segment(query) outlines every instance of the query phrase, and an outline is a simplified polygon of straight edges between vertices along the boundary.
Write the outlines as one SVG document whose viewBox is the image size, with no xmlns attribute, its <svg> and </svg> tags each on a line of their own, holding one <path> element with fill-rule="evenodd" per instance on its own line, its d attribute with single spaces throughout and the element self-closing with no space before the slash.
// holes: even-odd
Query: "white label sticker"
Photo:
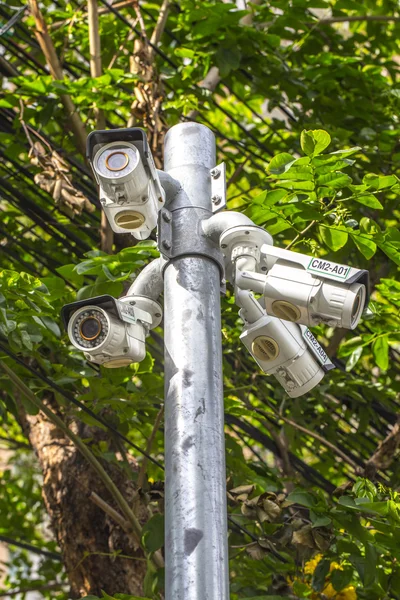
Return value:
<svg viewBox="0 0 400 600">
<path fill-rule="evenodd" d="M 309 347 L 318 359 L 321 364 L 324 365 L 331 362 L 328 356 L 325 351 L 319 343 L 315 337 L 308 328 L 304 328 L 303 333 L 303 337 L 306 341 Z"/>
<path fill-rule="evenodd" d="M 309 263 L 307 269 L 308 271 L 313 272 L 324 274 L 337 279 L 344 280 L 348 278 L 351 268 L 351 267 L 335 263 L 321 259 L 317 258 L 312 258 Z"/>
</svg>

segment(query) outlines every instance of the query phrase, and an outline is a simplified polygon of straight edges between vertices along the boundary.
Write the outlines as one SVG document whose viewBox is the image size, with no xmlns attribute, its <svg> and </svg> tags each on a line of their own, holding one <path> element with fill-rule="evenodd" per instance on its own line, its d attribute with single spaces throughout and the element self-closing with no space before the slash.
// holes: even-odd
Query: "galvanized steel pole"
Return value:
<svg viewBox="0 0 400 600">
<path fill-rule="evenodd" d="M 211 180 L 209 171 L 215 166 L 215 141 L 213 133 L 207 128 L 194 122 L 175 125 L 167 134 L 165 141 L 165 171 L 181 184 L 181 189 L 168 199 L 162 219 L 172 225 L 169 241 L 161 231 L 160 242 L 169 252 L 169 261 L 164 271 L 165 333 L 165 451 L 166 485 L 165 509 L 166 529 L 165 549 L 166 563 L 166 600 L 229 600 L 224 429 L 220 302 L 221 273 L 218 262 L 218 251 L 214 242 L 203 234 L 201 221 L 211 216 Z"/>
</svg>

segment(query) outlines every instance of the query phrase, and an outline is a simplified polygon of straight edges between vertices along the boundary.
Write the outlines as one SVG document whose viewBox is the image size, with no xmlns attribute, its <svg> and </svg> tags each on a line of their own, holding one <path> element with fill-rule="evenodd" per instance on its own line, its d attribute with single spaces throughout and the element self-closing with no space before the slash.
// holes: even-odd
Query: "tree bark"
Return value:
<svg viewBox="0 0 400 600">
<path fill-rule="evenodd" d="M 146 559 L 132 536 L 128 533 L 90 499 L 92 491 L 118 512 L 117 507 L 97 475 L 81 454 L 56 426 L 49 422 L 43 414 L 29 415 L 19 409 L 21 424 L 38 458 L 43 475 L 43 497 L 54 534 L 61 550 L 65 567 L 71 587 L 71 598 L 80 598 L 90 594 L 101 596 L 102 589 L 109 595 L 120 593 L 143 596 L 143 581 L 146 571 Z M 128 474 L 117 465 L 105 462 L 104 466 L 131 507 L 135 496 L 135 486 Z M 82 439 L 91 439 L 93 445 L 107 439 L 107 433 L 74 421 L 73 427 Z M 55 412 L 58 408 L 50 395 L 46 402 Z M 146 522 L 146 509 L 141 507 L 140 522 Z M 132 472 L 137 469 L 136 463 L 132 462 Z"/>
</svg>

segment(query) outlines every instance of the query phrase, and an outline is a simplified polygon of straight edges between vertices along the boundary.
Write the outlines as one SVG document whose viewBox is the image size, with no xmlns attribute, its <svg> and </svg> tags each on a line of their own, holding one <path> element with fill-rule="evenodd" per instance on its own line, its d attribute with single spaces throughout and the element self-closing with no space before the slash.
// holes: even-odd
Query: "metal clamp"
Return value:
<svg viewBox="0 0 400 600">
<path fill-rule="evenodd" d="M 224 261 L 222 253 L 218 245 L 216 244 L 205 235 L 202 229 L 202 220 L 209 217 L 209 211 L 196 207 L 195 209 L 189 206 L 170 211 L 166 208 L 162 209 L 159 214 L 158 227 L 158 246 L 161 253 L 165 259 L 170 260 L 188 256 L 202 256 L 210 259 L 217 263 L 221 273 L 221 280 L 224 281 Z M 166 262 L 162 269 L 164 271 L 168 263 Z"/>
<path fill-rule="evenodd" d="M 225 163 L 222 163 L 210 170 L 211 180 L 211 190 L 212 212 L 216 213 L 225 208 L 227 203 L 226 194 L 226 167 Z"/>
</svg>

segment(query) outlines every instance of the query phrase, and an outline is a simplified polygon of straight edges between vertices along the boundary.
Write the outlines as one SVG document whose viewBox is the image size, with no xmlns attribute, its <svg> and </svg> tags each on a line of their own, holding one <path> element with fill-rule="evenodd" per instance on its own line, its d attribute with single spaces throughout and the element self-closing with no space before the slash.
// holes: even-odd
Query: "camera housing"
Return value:
<svg viewBox="0 0 400 600">
<path fill-rule="evenodd" d="M 267 272 L 263 291 L 267 312 L 280 318 L 311 326 L 325 323 L 330 326 L 353 329 L 357 326 L 369 299 L 369 276 L 368 272 L 327 260 L 309 256 L 263 244 L 260 253 L 260 268 Z"/>
<path fill-rule="evenodd" d="M 253 323 L 246 324 L 240 337 L 241 340 L 260 367 L 265 373 L 273 374 L 290 397 L 295 398 L 303 395 L 316 386 L 322 379 L 327 371 L 331 370 L 334 366 L 323 349 L 308 328 L 267 315 L 266 314 Z"/>
<path fill-rule="evenodd" d="M 131 233 L 135 238 L 140 240 L 147 239 L 157 224 L 157 216 L 164 203 L 165 194 L 160 182 L 147 140 L 145 132 L 139 128 L 94 131 L 87 137 L 87 157 L 99 187 L 100 201 L 112 229 L 117 233 Z"/>
<path fill-rule="evenodd" d="M 160 305 L 153 300 L 139 296 L 128 296 L 119 300 L 107 295 L 97 297 L 64 305 L 62 312 L 62 319 L 71 342 L 78 350 L 82 351 L 89 361 L 111 368 L 123 367 L 135 362 L 139 362 L 143 360 L 146 354 L 145 339 L 151 329 L 155 327 L 161 322 L 162 312 Z"/>
</svg>

